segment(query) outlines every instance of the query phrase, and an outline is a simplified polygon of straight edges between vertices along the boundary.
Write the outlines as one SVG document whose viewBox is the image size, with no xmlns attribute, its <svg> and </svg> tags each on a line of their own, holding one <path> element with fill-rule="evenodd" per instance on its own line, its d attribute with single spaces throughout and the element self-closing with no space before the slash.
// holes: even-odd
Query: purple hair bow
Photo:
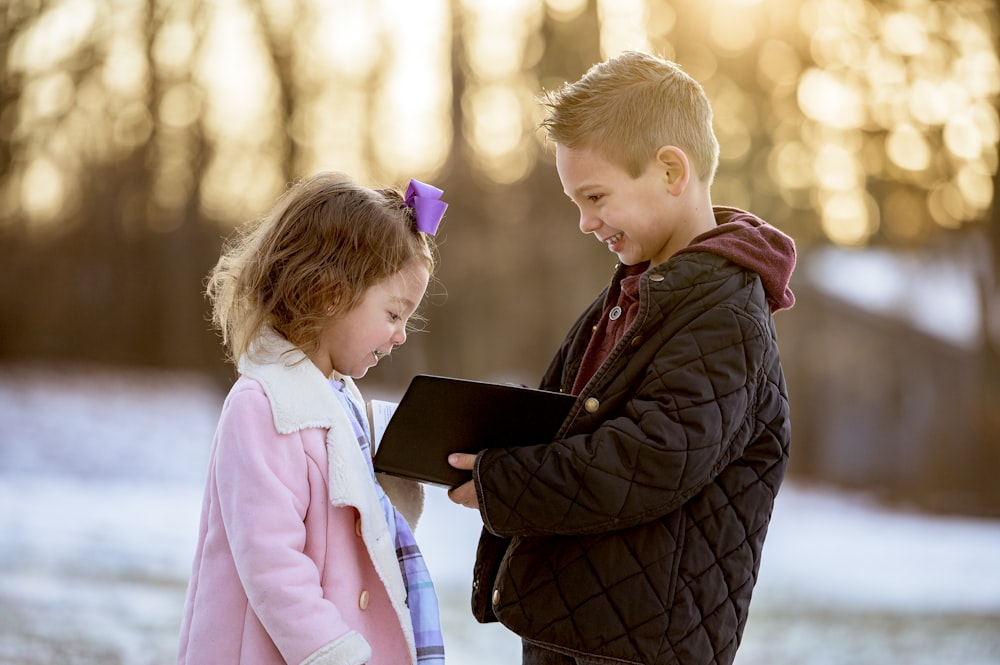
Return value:
<svg viewBox="0 0 1000 665">
<path fill-rule="evenodd" d="M 417 180 L 411 179 L 405 195 L 405 204 L 414 209 L 414 219 L 418 230 L 431 235 L 435 235 L 446 210 L 449 204 L 441 200 L 443 190 Z"/>
</svg>

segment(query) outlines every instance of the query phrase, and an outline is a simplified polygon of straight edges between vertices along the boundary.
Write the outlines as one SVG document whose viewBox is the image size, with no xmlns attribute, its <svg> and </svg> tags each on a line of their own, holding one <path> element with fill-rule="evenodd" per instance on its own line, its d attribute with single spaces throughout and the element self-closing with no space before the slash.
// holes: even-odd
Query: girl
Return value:
<svg viewBox="0 0 1000 665">
<path fill-rule="evenodd" d="M 211 454 L 197 546 L 181 630 L 178 664 L 229 664 L 390 665 L 444 662 L 436 596 L 408 523 L 393 506 L 373 474 L 365 405 L 353 381 L 406 340 L 406 325 L 424 296 L 434 264 L 432 238 L 447 205 L 439 199 L 442 191 L 412 180 L 404 198 L 397 191 L 373 191 L 358 186 L 338 174 L 320 174 L 294 185 L 259 224 L 227 247 L 210 275 L 207 292 L 213 306 L 213 319 L 240 374 L 224 403 Z M 420 515 L 423 493 L 413 482 L 406 497 Z"/>
</svg>

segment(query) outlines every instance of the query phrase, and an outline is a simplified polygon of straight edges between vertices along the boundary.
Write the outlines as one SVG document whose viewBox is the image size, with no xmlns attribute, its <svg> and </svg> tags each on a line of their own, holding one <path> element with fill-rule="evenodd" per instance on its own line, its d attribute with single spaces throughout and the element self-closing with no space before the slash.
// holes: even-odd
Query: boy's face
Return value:
<svg viewBox="0 0 1000 665">
<path fill-rule="evenodd" d="M 670 242 L 675 228 L 678 211 L 676 198 L 669 189 L 664 166 L 653 159 L 641 175 L 635 179 L 622 167 L 608 160 L 596 150 L 589 148 L 572 148 L 556 144 L 556 167 L 565 192 L 580 210 L 579 228 L 584 233 L 592 233 L 614 253 L 624 265 L 633 265 L 646 261 L 654 265 L 666 260 L 678 249 Z"/>
</svg>

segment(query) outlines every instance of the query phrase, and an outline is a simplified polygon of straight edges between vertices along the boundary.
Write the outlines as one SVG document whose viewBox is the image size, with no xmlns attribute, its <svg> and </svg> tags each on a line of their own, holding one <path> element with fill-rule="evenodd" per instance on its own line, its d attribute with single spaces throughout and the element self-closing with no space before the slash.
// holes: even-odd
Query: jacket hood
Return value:
<svg viewBox="0 0 1000 665">
<path fill-rule="evenodd" d="M 714 206 L 713 210 L 717 224 L 716 228 L 698 236 L 685 248 L 677 252 L 709 252 L 723 257 L 760 276 L 772 313 L 789 308 L 795 303 L 795 297 L 788 284 L 796 263 L 796 251 L 793 239 L 751 213 L 732 207 Z"/>
</svg>

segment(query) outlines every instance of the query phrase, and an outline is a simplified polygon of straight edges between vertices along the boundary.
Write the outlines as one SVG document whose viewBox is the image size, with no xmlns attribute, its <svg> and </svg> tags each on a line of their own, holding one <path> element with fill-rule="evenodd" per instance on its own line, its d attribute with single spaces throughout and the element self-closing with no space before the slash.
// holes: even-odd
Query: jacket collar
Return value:
<svg viewBox="0 0 1000 665">
<path fill-rule="evenodd" d="M 238 368 L 240 373 L 259 382 L 268 396 L 276 429 L 281 433 L 285 434 L 311 427 L 330 428 L 343 421 L 345 415 L 325 376 L 320 371 L 301 351 L 268 327 L 255 342 L 250 352 L 239 359 Z M 360 393 L 350 377 L 334 374 L 333 378 L 343 381 L 346 388 L 358 402 L 363 402 Z"/>
</svg>

